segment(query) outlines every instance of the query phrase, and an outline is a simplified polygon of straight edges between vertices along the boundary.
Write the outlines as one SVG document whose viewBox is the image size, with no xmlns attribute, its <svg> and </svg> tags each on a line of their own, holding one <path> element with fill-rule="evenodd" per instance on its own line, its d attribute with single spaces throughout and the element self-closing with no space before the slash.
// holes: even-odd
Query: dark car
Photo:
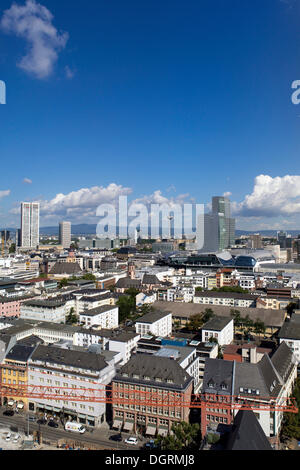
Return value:
<svg viewBox="0 0 300 470">
<path fill-rule="evenodd" d="M 113 434 L 115 435 L 111 435 L 109 439 L 115 441 L 121 442 L 122 441 L 122 437 L 121 434 Z"/>
<path fill-rule="evenodd" d="M 145 449 L 151 450 L 154 449 L 159 449 L 159 444 L 155 444 L 155 441 L 153 440 L 149 440 L 145 445 Z"/>
<path fill-rule="evenodd" d="M 14 412 L 15 411 L 8 409 L 4 411 L 3 414 L 5 416 L 14 416 Z"/>
<path fill-rule="evenodd" d="M 59 426 L 59 424 L 55 421 L 54 420 L 50 420 L 48 423 L 48 426 L 55 428 L 58 428 Z"/>
<path fill-rule="evenodd" d="M 37 424 L 44 425 L 47 423 L 47 420 L 46 420 L 42 418 L 43 419 L 39 419 L 37 422 Z"/>
</svg>

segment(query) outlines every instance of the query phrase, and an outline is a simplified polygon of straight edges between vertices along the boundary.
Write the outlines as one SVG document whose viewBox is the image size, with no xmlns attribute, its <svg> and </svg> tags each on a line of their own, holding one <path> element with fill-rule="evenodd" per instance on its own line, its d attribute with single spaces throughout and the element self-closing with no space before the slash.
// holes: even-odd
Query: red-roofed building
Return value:
<svg viewBox="0 0 300 470">
<path fill-rule="evenodd" d="M 242 345 L 237 345 L 231 344 L 226 346 L 223 353 L 223 358 L 224 360 L 240 362 L 248 362 L 255 363 L 259 362 L 262 358 L 264 354 L 270 355 L 273 349 L 257 347 L 256 345 L 247 343 Z"/>
</svg>

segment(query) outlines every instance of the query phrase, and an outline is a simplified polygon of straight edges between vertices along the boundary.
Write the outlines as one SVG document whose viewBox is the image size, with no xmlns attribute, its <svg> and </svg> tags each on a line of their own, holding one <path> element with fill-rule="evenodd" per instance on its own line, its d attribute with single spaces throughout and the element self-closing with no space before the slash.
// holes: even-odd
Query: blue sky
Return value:
<svg viewBox="0 0 300 470">
<path fill-rule="evenodd" d="M 42 225 L 54 225 L 63 218 L 78 223 L 97 221 L 95 208 L 102 202 L 114 201 L 119 194 L 128 194 L 130 199 L 153 202 L 195 199 L 199 203 L 208 203 L 213 195 L 230 194 L 239 228 L 256 230 L 271 228 L 300 229 L 300 107 L 291 102 L 291 83 L 300 78 L 300 0 L 191 0 L 137 1 L 133 0 L 83 1 L 51 0 L 17 0 L 14 8 L 10 0 L 2 0 L 0 12 L 0 77 L 7 85 L 7 105 L 0 105 L 0 144 L 1 166 L 0 195 L 0 226 L 19 226 L 18 208 L 21 200 L 40 200 L 42 208 Z"/>
</svg>

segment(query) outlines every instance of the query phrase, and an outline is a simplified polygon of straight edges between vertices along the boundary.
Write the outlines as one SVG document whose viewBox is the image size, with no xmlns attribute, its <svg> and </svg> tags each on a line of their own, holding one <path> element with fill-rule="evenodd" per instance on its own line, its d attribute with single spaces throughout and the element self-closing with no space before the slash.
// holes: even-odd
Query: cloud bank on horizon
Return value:
<svg viewBox="0 0 300 470">
<path fill-rule="evenodd" d="M 300 214 L 300 175 L 286 175 L 282 177 L 278 176 L 273 178 L 268 175 L 260 175 L 255 178 L 253 191 L 250 195 L 246 195 L 244 200 L 240 203 L 233 202 L 232 206 L 234 215 L 242 217 L 263 217 L 267 218 L 281 216 L 290 216 Z"/>
<path fill-rule="evenodd" d="M 27 0 L 24 6 L 13 3 L 11 7 L 4 12 L 0 22 L 0 27 L 2 31 L 8 34 L 12 34 L 25 40 L 27 49 L 27 54 L 18 62 L 17 66 L 38 79 L 44 79 L 50 76 L 58 59 L 58 53 L 66 46 L 69 36 L 67 32 L 59 32 L 53 24 L 54 17 L 50 11 L 45 7 L 33 0 Z"/>
<path fill-rule="evenodd" d="M 273 177 L 266 175 L 259 175 L 255 178 L 252 193 L 245 196 L 242 202 L 232 201 L 232 215 L 237 218 L 237 225 L 241 228 L 249 228 L 255 222 L 256 227 L 259 222 L 260 229 L 280 229 L 285 225 L 289 228 L 300 226 L 300 222 L 295 217 L 300 214 L 300 175 L 289 175 Z M 56 222 L 64 217 L 76 223 L 94 223 L 96 219 L 96 211 L 98 206 L 102 204 L 111 204 L 117 207 L 120 196 L 127 196 L 133 204 L 145 204 L 148 208 L 152 204 L 169 204 L 171 208 L 177 204 L 181 205 L 194 202 L 201 204 L 204 201 L 196 201 L 187 193 L 170 197 L 164 196 L 161 190 L 156 190 L 152 194 L 134 198 L 132 188 L 112 183 L 106 187 L 98 186 L 83 188 L 66 194 L 60 193 L 53 198 L 48 200 L 37 199 L 41 205 L 41 216 L 45 223 Z M 19 201 L 9 213 L 13 215 L 19 215 L 20 211 Z M 0 198 L 8 196 L 12 193 L 8 190 L 0 192 Z M 224 196 L 230 197 L 231 192 L 223 192 Z M 205 206 L 210 210 L 210 202 Z"/>
</svg>

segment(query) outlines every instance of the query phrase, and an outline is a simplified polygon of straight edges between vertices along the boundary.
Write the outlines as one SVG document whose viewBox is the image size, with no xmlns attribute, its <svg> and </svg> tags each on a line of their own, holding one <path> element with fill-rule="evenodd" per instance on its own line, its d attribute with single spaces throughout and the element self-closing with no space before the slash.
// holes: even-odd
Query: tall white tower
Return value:
<svg viewBox="0 0 300 470">
<path fill-rule="evenodd" d="M 64 248 L 70 248 L 71 244 L 71 222 L 66 222 L 64 221 L 59 223 L 59 242 L 63 247 Z"/>
<path fill-rule="evenodd" d="M 21 202 L 21 248 L 37 248 L 39 244 L 39 214 L 40 208 L 39 203 L 33 202 L 34 203 Z"/>
</svg>

